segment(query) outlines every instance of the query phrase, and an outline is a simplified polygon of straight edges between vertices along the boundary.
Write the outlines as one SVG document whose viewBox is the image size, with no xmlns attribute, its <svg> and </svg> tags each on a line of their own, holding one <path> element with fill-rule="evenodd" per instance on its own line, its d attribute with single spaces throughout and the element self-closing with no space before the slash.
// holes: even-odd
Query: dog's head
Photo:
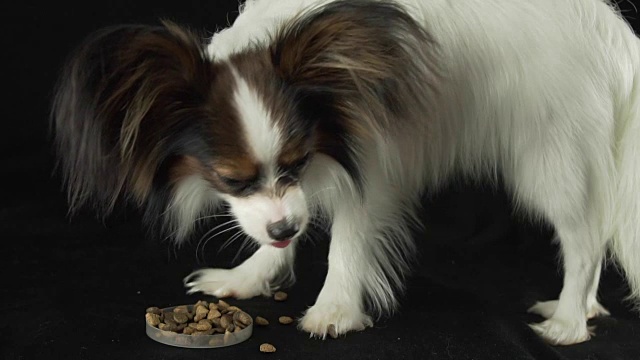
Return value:
<svg viewBox="0 0 640 360">
<path fill-rule="evenodd" d="M 73 209 L 88 202 L 94 204 L 102 214 L 108 214 L 120 197 L 130 199 L 146 210 L 146 218 L 176 239 L 187 238 L 198 218 L 209 214 L 222 202 L 226 202 L 244 232 L 260 243 L 283 247 L 303 233 L 309 221 L 307 170 L 315 167 L 314 176 L 322 176 L 324 165 L 330 181 L 347 183 L 349 188 L 361 193 L 365 182 L 358 159 L 367 141 L 383 134 L 388 126 L 389 114 L 399 117 L 407 106 L 404 98 L 411 89 L 405 85 L 422 69 L 412 68 L 412 58 L 422 51 L 419 44 L 430 41 L 405 13 L 390 5 L 372 1 L 335 3 L 299 16 L 278 30 L 268 43 L 251 46 L 225 60 L 208 59 L 201 36 L 167 21 L 161 27 L 123 26 L 105 29 L 94 34 L 73 54 L 61 78 L 54 102 L 53 121 L 59 157 Z"/>
</svg>

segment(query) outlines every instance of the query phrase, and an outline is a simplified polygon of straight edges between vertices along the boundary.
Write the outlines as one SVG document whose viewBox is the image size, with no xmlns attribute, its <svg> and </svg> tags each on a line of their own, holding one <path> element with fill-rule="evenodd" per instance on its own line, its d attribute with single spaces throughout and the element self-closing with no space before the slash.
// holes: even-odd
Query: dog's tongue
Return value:
<svg viewBox="0 0 640 360">
<path fill-rule="evenodd" d="M 292 240 L 290 239 L 286 239 L 288 240 L 276 241 L 272 242 L 271 245 L 278 248 L 284 248 L 288 246 L 291 242 Z"/>
</svg>

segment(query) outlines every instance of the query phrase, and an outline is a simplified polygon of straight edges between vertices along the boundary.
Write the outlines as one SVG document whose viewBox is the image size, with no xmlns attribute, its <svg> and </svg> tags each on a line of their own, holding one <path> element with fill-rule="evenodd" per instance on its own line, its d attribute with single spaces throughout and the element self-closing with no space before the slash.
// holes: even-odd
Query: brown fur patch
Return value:
<svg viewBox="0 0 640 360">
<path fill-rule="evenodd" d="M 211 96 L 207 104 L 211 119 L 208 130 L 212 134 L 210 144 L 212 151 L 212 158 L 208 165 L 211 175 L 209 179 L 218 190 L 229 193 L 234 193 L 234 189 L 229 188 L 221 178 L 222 177 L 239 181 L 248 181 L 257 179 L 261 172 L 261 165 L 253 155 L 249 147 L 234 98 L 236 82 L 232 63 L 214 64 L 216 76 L 211 86 Z"/>
<path fill-rule="evenodd" d="M 171 168 L 169 172 L 169 179 L 170 183 L 175 184 L 181 180 L 190 176 L 197 174 L 204 176 L 206 176 L 206 172 L 203 167 L 201 162 L 192 156 L 186 155 L 176 159 Z"/>
</svg>

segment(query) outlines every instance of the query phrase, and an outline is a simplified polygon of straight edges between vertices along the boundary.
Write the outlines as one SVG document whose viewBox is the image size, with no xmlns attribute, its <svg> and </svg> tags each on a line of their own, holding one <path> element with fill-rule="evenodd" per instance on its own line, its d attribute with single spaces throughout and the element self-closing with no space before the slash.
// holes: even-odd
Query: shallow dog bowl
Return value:
<svg viewBox="0 0 640 360">
<path fill-rule="evenodd" d="M 146 334 L 152 339 L 156 341 L 167 345 L 186 348 L 214 348 L 231 346 L 242 342 L 250 338 L 252 334 L 253 326 L 253 317 L 251 324 L 239 331 L 222 334 L 206 335 L 192 335 L 182 334 L 170 331 L 162 330 L 149 324 L 145 320 L 146 330 Z M 164 312 L 168 312 L 173 311 L 174 307 L 160 309 Z M 193 311 L 194 305 L 187 305 L 188 311 Z"/>
</svg>

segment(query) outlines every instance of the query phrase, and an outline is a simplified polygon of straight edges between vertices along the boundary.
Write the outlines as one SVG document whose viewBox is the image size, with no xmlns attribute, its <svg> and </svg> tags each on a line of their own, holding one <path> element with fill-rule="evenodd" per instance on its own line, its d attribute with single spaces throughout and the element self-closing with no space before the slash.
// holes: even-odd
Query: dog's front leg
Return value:
<svg viewBox="0 0 640 360">
<path fill-rule="evenodd" d="M 185 278 L 185 286 L 189 289 L 188 293 L 200 292 L 221 298 L 228 297 L 234 297 L 238 299 L 245 299 L 260 295 L 269 296 L 282 281 L 293 281 L 293 264 L 295 252 L 295 247 L 293 243 L 284 249 L 274 247 L 270 245 L 263 245 L 250 257 L 241 264 L 231 269 L 216 269 L 212 268 L 199 270 L 194 272 Z"/>
<path fill-rule="evenodd" d="M 313 336 L 325 338 L 331 326 L 336 334 L 343 334 L 353 330 L 358 331 L 372 325 L 372 319 L 364 313 L 363 301 L 364 289 L 363 277 L 367 269 L 369 262 L 375 260 L 368 257 L 366 249 L 367 236 L 370 236 L 369 229 L 360 227 L 369 221 L 362 218 L 354 224 L 354 215 L 348 216 L 344 214 L 336 214 L 332 228 L 332 235 L 328 259 L 328 270 L 324 285 L 314 305 L 307 310 L 300 322 L 301 329 L 308 332 Z"/>
</svg>

